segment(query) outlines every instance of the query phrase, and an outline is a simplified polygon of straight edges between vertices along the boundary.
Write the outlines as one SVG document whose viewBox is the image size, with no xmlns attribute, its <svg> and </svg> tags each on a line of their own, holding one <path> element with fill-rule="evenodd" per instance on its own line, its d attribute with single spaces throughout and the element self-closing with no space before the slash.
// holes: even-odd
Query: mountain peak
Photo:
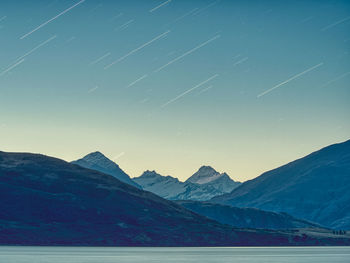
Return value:
<svg viewBox="0 0 350 263">
<path fill-rule="evenodd" d="M 92 159 L 108 159 L 110 161 L 106 156 L 99 151 L 94 151 L 96 152 L 92 152 L 83 157 L 82 159 L 86 159 L 84 160 L 89 159 L 89 160 Z"/>
<path fill-rule="evenodd" d="M 124 182 L 139 188 L 141 187 L 134 182 L 130 179 L 130 178 L 119 166 L 119 165 L 114 162 L 105 156 L 105 155 L 98 151 L 96 151 L 88 154 L 82 158 L 78 160 L 71 162 L 73 163 L 82 166 L 82 167 L 91 169 L 96 170 L 103 173 L 111 175 L 120 180 Z"/>
<path fill-rule="evenodd" d="M 186 182 L 189 182 L 199 184 L 203 184 L 208 183 L 217 179 L 222 176 L 222 175 L 213 168 L 210 166 L 201 166 L 198 171 L 189 178 L 188 178 Z"/>
<path fill-rule="evenodd" d="M 96 167 L 97 166 L 101 168 L 103 168 L 103 170 L 111 170 L 120 169 L 118 165 L 103 154 L 101 152 L 97 151 L 96 151 L 88 154 L 79 160 L 77 161 L 81 161 L 87 163 L 88 163 L 93 166 L 96 166 L 93 169 L 98 170 Z M 91 167 L 90 167 L 88 168 L 93 168 Z M 105 171 L 104 171 L 105 173 L 107 172 Z"/>
<path fill-rule="evenodd" d="M 181 182 L 178 178 L 170 176 L 162 176 L 155 171 L 146 170 L 148 171 L 143 172 L 141 176 L 133 178 L 134 182 L 140 185 L 143 189 L 154 193 L 164 198 L 171 200 L 208 200 L 215 196 L 230 192 L 240 184 L 239 182 L 235 182 L 225 173 L 221 174 L 216 171 L 210 166 L 202 166 L 194 175 L 185 182 Z"/>
<path fill-rule="evenodd" d="M 214 174 L 218 173 L 215 169 L 210 166 L 202 165 L 204 166 L 201 166 L 197 172 L 198 172 L 205 173 L 203 172 L 208 173 Z"/>
<path fill-rule="evenodd" d="M 149 171 L 151 170 L 147 170 L 145 171 L 144 171 L 140 177 L 144 178 L 145 177 L 161 177 L 160 173 L 159 175 L 155 170 Z"/>
<path fill-rule="evenodd" d="M 96 152 L 92 152 L 86 155 L 87 156 L 101 156 L 105 157 L 105 155 L 104 155 L 99 151 L 94 151 Z"/>
</svg>

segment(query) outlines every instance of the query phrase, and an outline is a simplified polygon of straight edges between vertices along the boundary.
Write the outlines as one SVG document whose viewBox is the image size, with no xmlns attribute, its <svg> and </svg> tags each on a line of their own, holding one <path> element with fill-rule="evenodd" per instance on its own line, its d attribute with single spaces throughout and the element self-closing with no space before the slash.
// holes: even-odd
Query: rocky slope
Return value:
<svg viewBox="0 0 350 263">
<path fill-rule="evenodd" d="M 324 228 L 318 224 L 312 223 L 308 221 L 295 218 L 285 213 L 281 213 L 271 212 L 253 208 L 240 208 L 224 205 L 206 202 L 192 201 L 177 201 L 175 202 L 196 213 L 217 221 L 223 224 L 225 224 L 240 228 L 270 229 L 288 229 L 311 228 Z"/>
<path fill-rule="evenodd" d="M 326 147 L 307 156 L 270 171 L 266 172 L 260 176 L 244 183 L 230 193 L 214 198 L 210 201 L 240 207 L 252 207 L 270 211 L 281 212 L 285 212 L 293 216 L 319 223 L 328 227 L 342 229 L 350 229 L 350 139 L 348 141 Z"/>
<path fill-rule="evenodd" d="M 95 170 L 103 173 L 111 175 L 125 183 L 132 185 L 136 187 L 141 188 L 141 187 L 132 180 L 130 178 L 116 163 L 109 159 L 104 155 L 100 152 L 96 151 L 96 152 L 91 153 L 78 160 L 70 162 L 76 164 L 82 167 Z"/>
<path fill-rule="evenodd" d="M 236 229 L 196 214 L 172 202 L 124 183 L 112 176 L 78 166 L 58 159 L 36 154 L 22 153 L 8 153 L 0 152 L 0 245 L 69 245 L 110 246 L 187 246 L 284 245 L 343 245 L 350 244 L 350 237 L 346 235 L 334 235 L 330 232 L 321 233 L 308 233 L 296 231 L 279 231 Z"/>
</svg>

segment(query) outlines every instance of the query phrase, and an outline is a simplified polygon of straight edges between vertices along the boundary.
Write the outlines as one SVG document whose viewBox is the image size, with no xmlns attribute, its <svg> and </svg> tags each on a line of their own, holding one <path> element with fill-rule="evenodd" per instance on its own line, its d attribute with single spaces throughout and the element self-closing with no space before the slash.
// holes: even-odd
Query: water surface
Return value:
<svg viewBox="0 0 350 263">
<path fill-rule="evenodd" d="M 288 263 L 293 262 L 304 263 L 325 263 L 350 262 L 350 247 L 245 247 L 195 248 L 130 248 L 90 247 L 18 247 L 0 246 L 0 263 L 63 263 L 106 263 L 125 262 L 129 263 L 134 262 L 175 262 L 187 262 L 185 263 L 198 262 L 204 263 L 211 262 L 217 263 L 228 262 L 240 262 L 249 263 L 254 262 L 265 263 Z"/>
</svg>

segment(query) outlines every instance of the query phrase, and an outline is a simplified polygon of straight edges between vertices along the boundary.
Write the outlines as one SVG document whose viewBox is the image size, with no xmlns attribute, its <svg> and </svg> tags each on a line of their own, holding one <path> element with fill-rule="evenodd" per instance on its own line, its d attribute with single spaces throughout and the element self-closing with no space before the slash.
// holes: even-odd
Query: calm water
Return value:
<svg viewBox="0 0 350 263">
<path fill-rule="evenodd" d="M 157 262 L 161 263 L 166 262 L 199 262 L 203 263 L 210 262 L 245 262 L 249 263 L 253 262 L 257 262 L 261 263 L 268 262 L 288 263 L 292 262 L 323 263 L 350 262 L 350 247 L 315 247 L 263 248 L 259 247 L 241 248 L 103 248 L 91 247 L 87 248 L 67 247 L 0 247 L 0 263 L 79 263 L 86 262 L 90 263 L 141 262 Z"/>
</svg>

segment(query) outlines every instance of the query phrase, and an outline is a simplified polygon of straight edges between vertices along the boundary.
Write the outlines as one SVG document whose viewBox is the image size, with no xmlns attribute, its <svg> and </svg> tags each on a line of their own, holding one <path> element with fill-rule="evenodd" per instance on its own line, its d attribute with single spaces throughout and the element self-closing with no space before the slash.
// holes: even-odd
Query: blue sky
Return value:
<svg viewBox="0 0 350 263">
<path fill-rule="evenodd" d="M 238 180 L 245 180 L 332 143 L 343 141 L 349 138 L 350 61 L 349 57 L 350 37 L 350 3 L 346 1 L 209 1 L 201 0 L 141 1 L 9 1 L 0 2 L 0 150 L 39 152 L 70 161 L 97 149 L 116 161 L 130 176 L 137 176 L 147 169 L 154 169 L 163 174 L 186 179 L 202 165 L 210 165 Z"/>
</svg>

